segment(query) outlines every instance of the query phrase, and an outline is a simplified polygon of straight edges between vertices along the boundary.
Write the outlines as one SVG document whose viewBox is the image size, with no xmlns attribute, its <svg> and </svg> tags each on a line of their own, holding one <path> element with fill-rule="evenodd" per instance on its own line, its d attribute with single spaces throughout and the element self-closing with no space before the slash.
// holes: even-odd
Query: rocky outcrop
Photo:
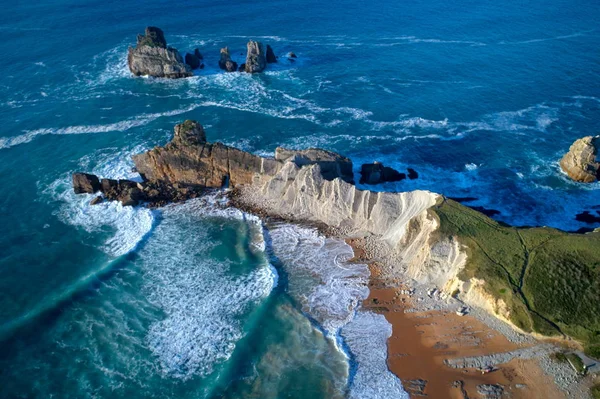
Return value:
<svg viewBox="0 0 600 399">
<path fill-rule="evenodd" d="M 88 193 L 92 194 L 100 190 L 100 182 L 97 176 L 91 174 L 81 173 L 74 173 L 72 176 L 72 181 L 74 192 L 77 194 Z"/>
<path fill-rule="evenodd" d="M 185 62 L 192 70 L 200 68 L 201 62 L 201 60 L 194 54 L 186 53 L 185 58 Z"/>
<path fill-rule="evenodd" d="M 263 158 L 220 143 L 207 143 L 203 127 L 195 121 L 187 121 L 175 127 L 175 134 L 173 140 L 163 147 L 157 147 L 145 153 L 135 155 L 133 159 L 137 170 L 146 181 L 159 182 L 166 184 L 181 184 L 194 187 L 202 187 L 219 188 L 225 186 L 230 186 L 234 187 L 241 184 L 250 184 L 257 178 L 274 174 L 279 167 L 279 163 L 273 159 Z"/>
<path fill-rule="evenodd" d="M 600 179 L 600 162 L 598 162 L 598 150 L 600 147 L 600 136 L 589 136 L 577 140 L 572 144 L 568 153 L 560 160 L 560 165 L 563 171 L 572 179 L 579 182 L 589 183 L 594 182 Z"/>
<path fill-rule="evenodd" d="M 228 47 L 225 47 L 220 50 L 220 58 L 219 63 L 218 63 L 220 68 L 227 71 L 228 72 L 234 72 L 238 70 L 238 66 L 236 62 L 232 61 Z"/>
<path fill-rule="evenodd" d="M 264 47 L 261 42 L 255 41 L 249 41 L 247 45 L 247 56 L 245 66 L 245 71 L 249 73 L 258 73 L 263 71 L 266 67 L 267 62 Z"/>
<path fill-rule="evenodd" d="M 266 62 L 269 63 L 276 63 L 277 61 L 277 57 L 276 57 L 272 48 L 270 45 L 267 45 L 266 48 Z"/>
<path fill-rule="evenodd" d="M 275 159 L 281 163 L 291 162 L 299 167 L 317 164 L 320 168 L 320 172 L 324 179 L 328 180 L 332 180 L 338 177 L 349 183 L 354 183 L 353 172 L 353 166 L 351 160 L 339 154 L 326 150 L 313 148 L 304 150 L 292 150 L 281 147 L 277 147 L 275 154 Z"/>
<path fill-rule="evenodd" d="M 135 48 L 130 47 L 128 51 L 128 65 L 131 72 L 137 76 L 146 76 L 170 78 L 182 78 L 192 76 L 191 68 L 186 65 L 178 51 L 174 48 L 168 47 L 163 33 L 161 29 L 154 27 L 147 27 L 145 31 L 145 35 L 138 35 L 137 40 L 137 44 Z"/>
<path fill-rule="evenodd" d="M 365 184 L 374 185 L 389 182 L 395 182 L 403 180 L 406 178 L 406 175 L 397 171 L 393 168 L 384 166 L 383 163 L 375 162 L 371 164 L 363 164 L 360 171 L 361 175 L 360 182 L 361 184 Z"/>
</svg>

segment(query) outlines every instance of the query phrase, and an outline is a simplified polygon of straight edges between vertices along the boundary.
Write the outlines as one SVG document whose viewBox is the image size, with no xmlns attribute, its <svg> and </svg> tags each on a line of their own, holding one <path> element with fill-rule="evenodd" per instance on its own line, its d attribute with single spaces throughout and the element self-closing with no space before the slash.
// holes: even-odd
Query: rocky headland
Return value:
<svg viewBox="0 0 600 399">
<path fill-rule="evenodd" d="M 458 315 L 457 324 L 471 313 L 494 316 L 496 323 L 513 327 L 506 335 L 517 334 L 530 348 L 539 344 L 530 337 L 553 340 L 596 358 L 600 356 L 600 232 L 573 234 L 549 228 L 518 228 L 499 223 L 479 212 L 441 195 L 427 191 L 397 192 L 375 192 L 360 189 L 355 186 L 351 159 L 322 149 L 293 150 L 278 148 L 273 158 L 254 155 L 220 143 L 209 143 L 201 125 L 193 120 L 175 126 L 174 137 L 169 143 L 133 157 L 136 168 L 144 182 L 106 181 L 92 175 L 76 174 L 72 177 L 76 193 L 101 192 L 107 200 L 120 200 L 124 205 L 143 204 L 153 206 L 194 197 L 211 188 L 227 188 L 231 205 L 264 217 L 314 224 L 327 234 L 346 239 L 355 249 L 358 258 L 371 264 L 372 274 L 388 303 L 382 310 L 396 329 L 408 321 L 394 319 L 394 312 L 411 312 L 407 307 L 394 307 L 402 297 L 409 301 L 417 296 L 422 300 L 413 304 L 421 311 L 439 311 Z M 390 173 L 382 164 L 368 164 L 362 173 L 369 180 L 377 180 Z M 477 397 L 473 390 L 486 389 L 483 382 L 472 388 L 457 379 L 456 384 L 470 397 Z M 533 358 L 543 357 L 545 362 L 551 362 L 549 354 L 563 349 L 554 346 L 548 350 L 535 350 Z M 515 347 L 503 346 L 507 351 L 501 361 L 495 359 L 494 367 L 512 361 Z M 458 348 L 452 357 L 454 362 L 470 353 Z M 514 397 L 529 397 L 526 389 L 521 396 L 512 385 Z M 561 370 L 559 366 L 548 366 L 546 372 Z M 573 390 L 570 386 L 558 384 L 565 390 Z M 399 171 L 390 175 L 397 179 Z M 472 352 L 480 356 L 490 353 Z M 422 307 L 433 300 L 431 307 Z"/>
</svg>

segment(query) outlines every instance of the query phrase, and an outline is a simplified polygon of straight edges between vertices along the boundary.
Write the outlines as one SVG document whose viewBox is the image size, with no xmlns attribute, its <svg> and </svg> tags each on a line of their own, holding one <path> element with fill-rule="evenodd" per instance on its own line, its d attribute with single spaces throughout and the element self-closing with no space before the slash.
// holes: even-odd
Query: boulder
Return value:
<svg viewBox="0 0 600 399">
<path fill-rule="evenodd" d="M 298 57 L 297 56 L 294 52 L 289 52 L 288 54 L 288 58 L 294 59 Z"/>
<path fill-rule="evenodd" d="M 270 45 L 267 45 L 266 48 L 266 62 L 269 63 L 275 63 L 277 62 L 277 58 L 275 55 L 273 50 Z"/>
<path fill-rule="evenodd" d="M 318 164 L 320 167 L 321 175 L 327 180 L 331 180 L 338 178 L 350 183 L 354 183 L 353 168 L 351 160 L 337 153 L 321 149 L 312 148 L 304 150 L 292 150 L 281 147 L 277 147 L 275 153 L 275 160 L 282 163 L 293 162 L 299 167 L 306 165 Z"/>
<path fill-rule="evenodd" d="M 367 184 L 372 185 L 384 183 L 389 182 L 394 182 L 404 180 L 407 176 L 403 173 L 401 173 L 390 167 L 387 167 L 382 164 L 383 163 L 376 162 L 369 164 L 362 164 L 360 174 L 361 174 L 360 183 L 363 184 Z"/>
<path fill-rule="evenodd" d="M 131 72 L 136 76 L 148 76 L 170 78 L 182 78 L 192 76 L 191 68 L 186 65 L 178 51 L 174 48 L 168 47 L 163 32 L 159 28 L 153 27 L 147 27 L 144 35 L 138 35 L 137 40 L 137 44 L 135 48 L 130 47 L 128 51 L 128 65 Z"/>
<path fill-rule="evenodd" d="M 185 62 L 192 70 L 197 69 L 200 67 L 201 62 L 199 58 L 194 54 L 186 53 L 185 58 Z"/>
<path fill-rule="evenodd" d="M 198 48 L 197 47 L 194 51 L 194 55 L 201 61 L 203 61 L 203 56 L 200 52 Z"/>
<path fill-rule="evenodd" d="M 101 196 L 96 196 L 95 198 L 90 201 L 90 205 L 96 205 L 102 203 L 104 200 L 105 199 Z"/>
<path fill-rule="evenodd" d="M 261 42 L 255 41 L 249 41 L 247 45 L 247 53 L 245 71 L 248 73 L 258 73 L 263 71 L 266 67 L 266 59 L 264 47 Z"/>
<path fill-rule="evenodd" d="M 238 70 L 238 68 L 237 63 L 231 60 L 229 49 L 226 47 L 220 50 L 220 54 L 219 67 L 224 70 L 228 72 L 234 72 Z"/>
<path fill-rule="evenodd" d="M 74 192 L 77 194 L 88 193 L 92 194 L 99 191 L 101 187 L 100 182 L 97 176 L 91 174 L 81 173 L 74 173 L 72 176 L 72 181 Z"/>
<path fill-rule="evenodd" d="M 407 168 L 408 176 L 409 179 L 412 180 L 417 179 L 419 175 L 418 174 L 415 170 L 411 168 Z"/>
<path fill-rule="evenodd" d="M 238 71 L 241 72 L 245 72 L 245 68 L 246 64 L 244 63 L 243 63 L 239 66 Z"/>
<path fill-rule="evenodd" d="M 600 164 L 598 161 L 598 149 L 600 146 L 600 136 L 589 136 L 576 140 L 571 146 L 568 153 L 561 159 L 560 164 L 563 171 L 572 179 L 578 182 L 591 183 L 600 179 Z"/>
</svg>

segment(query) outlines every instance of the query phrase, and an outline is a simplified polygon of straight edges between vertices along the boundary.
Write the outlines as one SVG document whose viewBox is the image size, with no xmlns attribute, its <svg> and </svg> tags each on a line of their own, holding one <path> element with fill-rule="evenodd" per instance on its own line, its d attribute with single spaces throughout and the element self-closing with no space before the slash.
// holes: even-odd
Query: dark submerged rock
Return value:
<svg viewBox="0 0 600 399">
<path fill-rule="evenodd" d="M 97 176 L 91 174 L 83 173 L 74 173 L 72 177 L 72 181 L 74 192 L 77 194 L 88 193 L 92 194 L 96 192 L 100 191 L 100 182 Z"/>
<path fill-rule="evenodd" d="M 289 52 L 288 54 L 288 58 L 294 59 L 298 57 L 297 56 L 294 52 Z"/>
<path fill-rule="evenodd" d="M 269 63 L 275 63 L 277 62 L 277 58 L 275 55 L 273 50 L 270 45 L 267 45 L 266 48 L 266 62 Z"/>
<path fill-rule="evenodd" d="M 589 211 L 584 211 L 584 212 L 577 214 L 575 218 L 578 221 L 590 224 L 600 223 L 600 210 L 595 212 L 599 215 L 597 216 L 593 214 Z"/>
<path fill-rule="evenodd" d="M 185 58 L 185 63 L 190 66 L 193 70 L 199 68 L 201 63 L 200 59 L 194 54 L 186 53 Z"/>
<path fill-rule="evenodd" d="M 408 176 L 409 179 L 412 180 L 417 179 L 419 176 L 417 172 L 413 169 L 411 168 L 407 168 Z"/>
</svg>

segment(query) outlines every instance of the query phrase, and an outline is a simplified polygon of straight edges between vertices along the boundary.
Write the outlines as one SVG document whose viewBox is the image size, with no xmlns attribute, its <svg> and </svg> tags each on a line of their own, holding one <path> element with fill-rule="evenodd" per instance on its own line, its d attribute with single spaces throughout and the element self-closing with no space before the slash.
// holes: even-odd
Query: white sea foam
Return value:
<svg viewBox="0 0 600 399">
<path fill-rule="evenodd" d="M 391 326 L 383 316 L 360 310 L 360 304 L 369 294 L 368 286 L 369 272 L 367 265 L 347 262 L 354 255 L 352 248 L 343 241 L 338 239 L 325 238 L 314 229 L 281 223 L 270 230 L 270 235 L 273 252 L 283 265 L 289 276 L 289 293 L 299 299 L 303 306 L 303 310 L 321 325 L 329 337 L 336 340 L 339 349 L 348 348 L 355 363 L 355 373 L 349 376 L 350 397 L 364 399 L 408 398 L 399 379 L 387 369 L 387 340 L 391 335 Z"/>
<path fill-rule="evenodd" d="M 354 255 L 351 247 L 341 240 L 337 239 L 325 238 L 314 229 L 285 224 L 278 226 L 270 231 L 270 236 L 274 253 L 283 264 L 290 275 L 290 289 L 293 295 L 298 297 L 303 304 L 304 310 L 320 324 L 331 337 L 335 337 L 341 328 L 349 322 L 361 301 L 367 298 L 369 291 L 367 287 L 369 275 L 369 271 L 367 265 L 346 262 Z M 313 276 L 318 281 L 305 281 L 304 277 L 308 275 Z"/>
<path fill-rule="evenodd" d="M 358 365 L 356 372 L 353 378 L 349 397 L 354 399 L 376 399 L 391 398 L 408 399 L 408 395 L 404 390 L 400 380 L 387 368 L 387 340 L 392 334 L 392 327 L 383 316 L 372 312 L 359 310 L 354 317 L 342 330 L 341 335 L 352 353 Z"/>
<path fill-rule="evenodd" d="M 46 128 L 26 131 L 22 135 L 11 137 L 4 137 L 0 138 L 0 149 L 6 149 L 18 145 L 28 143 L 35 139 L 36 137 L 44 135 L 58 135 L 87 134 L 113 132 L 120 131 L 118 132 L 126 131 L 133 128 L 146 125 L 159 118 L 164 117 L 173 116 L 186 113 L 200 106 L 199 104 L 193 104 L 189 106 L 181 109 L 179 109 L 160 113 L 144 114 L 139 115 L 133 118 L 113 123 L 98 125 L 86 125 L 72 126 L 61 128 Z"/>
<path fill-rule="evenodd" d="M 100 248 L 109 255 L 116 257 L 123 255 L 135 249 L 141 240 L 151 231 L 155 217 L 152 211 L 146 208 L 124 207 L 118 202 L 107 202 L 95 205 L 88 205 L 94 195 L 90 194 L 76 195 L 73 191 L 71 183 L 71 171 L 49 185 L 44 191 L 54 200 L 61 202 L 56 214 L 62 222 L 76 226 L 90 233 L 103 233 L 107 227 L 112 231 L 104 241 Z M 118 152 L 100 158 L 92 172 L 107 178 L 140 178 L 137 173 L 132 172 L 131 154 L 135 153 L 142 148 L 137 147 L 129 151 Z M 81 166 L 89 164 L 91 157 L 85 157 L 80 161 Z"/>
<path fill-rule="evenodd" d="M 203 198 L 182 204 L 169 206 L 164 209 L 163 219 L 157 227 L 152 239 L 139 254 L 143 264 L 144 278 L 147 282 L 144 291 L 151 302 L 165 313 L 165 319 L 151 324 L 146 339 L 147 344 L 157 358 L 163 371 L 167 375 L 187 380 L 195 375 L 207 375 L 214 371 L 214 367 L 230 357 L 238 340 L 243 337 L 243 327 L 240 317 L 269 294 L 278 281 L 275 269 L 266 262 L 250 272 L 236 277 L 227 272 L 234 266 L 230 260 L 217 260 L 210 255 L 217 243 L 211 240 L 201 223 L 204 218 L 231 218 L 243 220 L 247 223 L 252 239 L 250 250 L 257 253 L 265 250 L 260 220 L 234 209 L 222 209 L 213 206 Z"/>
<path fill-rule="evenodd" d="M 469 164 L 465 164 L 465 169 L 469 171 L 473 171 L 477 169 L 478 167 L 478 165 L 473 163 L 467 163 Z"/>
</svg>

